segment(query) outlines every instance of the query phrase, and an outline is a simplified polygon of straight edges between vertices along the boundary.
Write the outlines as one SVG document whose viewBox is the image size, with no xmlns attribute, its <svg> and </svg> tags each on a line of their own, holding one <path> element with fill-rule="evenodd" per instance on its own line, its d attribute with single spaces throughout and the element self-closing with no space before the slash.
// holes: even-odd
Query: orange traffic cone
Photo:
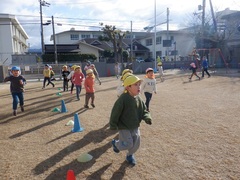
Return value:
<svg viewBox="0 0 240 180">
<path fill-rule="evenodd" d="M 68 170 L 67 175 L 67 176 L 66 180 L 76 180 L 74 173 L 74 171 L 72 170 Z"/>
<path fill-rule="evenodd" d="M 110 77 L 111 75 L 111 73 L 109 68 L 108 67 L 107 76 Z"/>
</svg>

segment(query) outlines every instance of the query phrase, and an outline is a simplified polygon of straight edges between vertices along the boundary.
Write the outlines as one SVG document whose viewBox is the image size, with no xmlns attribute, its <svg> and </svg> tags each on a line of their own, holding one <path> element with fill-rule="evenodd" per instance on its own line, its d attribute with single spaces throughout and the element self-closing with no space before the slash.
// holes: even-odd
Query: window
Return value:
<svg viewBox="0 0 240 180">
<path fill-rule="evenodd" d="M 83 39 L 90 38 L 90 35 L 82 34 L 81 37 Z"/>
<path fill-rule="evenodd" d="M 151 46 L 152 44 L 152 39 L 146 39 L 146 46 Z"/>
<path fill-rule="evenodd" d="M 101 35 L 93 35 L 93 38 L 97 38 Z"/>
<path fill-rule="evenodd" d="M 162 39 L 161 35 L 160 37 L 157 37 L 156 40 L 156 44 L 161 44 Z"/>
<path fill-rule="evenodd" d="M 79 35 L 77 34 L 71 34 L 70 37 L 71 40 L 79 40 Z"/>
</svg>

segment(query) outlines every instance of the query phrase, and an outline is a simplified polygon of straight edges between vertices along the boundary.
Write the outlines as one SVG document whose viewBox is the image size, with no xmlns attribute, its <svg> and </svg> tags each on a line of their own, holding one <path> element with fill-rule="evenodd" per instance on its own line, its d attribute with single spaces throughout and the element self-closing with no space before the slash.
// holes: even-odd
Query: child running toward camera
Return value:
<svg viewBox="0 0 240 180">
<path fill-rule="evenodd" d="M 83 82 L 85 78 L 84 74 L 83 74 L 80 66 L 75 66 L 75 70 L 73 76 L 72 75 L 72 80 L 76 88 L 76 94 L 77 100 L 80 100 L 80 95 L 82 87 L 82 82 Z"/>
<path fill-rule="evenodd" d="M 17 110 L 18 102 L 20 103 L 21 111 L 24 112 L 24 84 L 26 84 L 26 79 L 21 75 L 20 74 L 20 68 L 16 66 L 13 66 L 11 69 L 11 75 L 5 78 L 4 81 L 5 82 L 11 81 L 9 82 L 11 82 L 10 86 L 10 90 L 12 95 L 13 101 L 13 115 L 16 116 L 17 114 Z"/>
<path fill-rule="evenodd" d="M 127 150 L 126 161 L 130 164 L 135 166 L 136 162 L 134 155 L 140 147 L 140 132 L 139 127 L 142 120 L 144 120 L 147 124 L 152 125 L 152 120 L 149 112 L 148 112 L 145 104 L 139 95 L 140 91 L 140 86 L 142 81 L 138 77 L 134 75 L 130 75 L 125 79 L 123 83 L 126 91 L 117 99 L 112 109 L 110 119 L 110 130 L 118 130 L 119 134 L 119 139 L 117 140 L 113 139 L 112 141 L 113 151 L 118 154 L 120 151 Z"/>
<path fill-rule="evenodd" d="M 154 74 L 154 70 L 151 68 L 147 68 L 146 71 L 146 76 L 141 86 L 141 92 L 145 92 L 144 93 L 146 100 L 146 102 L 145 103 L 148 111 L 150 111 L 149 108 L 149 106 L 152 96 L 153 91 L 156 95 L 156 80 Z"/>
<path fill-rule="evenodd" d="M 86 71 L 86 78 L 84 84 L 86 92 L 85 99 L 85 103 L 84 107 L 87 108 L 89 108 L 88 104 L 90 99 L 91 99 L 91 105 L 94 109 L 95 105 L 94 103 L 95 97 L 94 91 L 95 93 L 94 84 L 95 77 L 92 70 L 93 69 L 89 69 L 87 70 Z"/>
</svg>

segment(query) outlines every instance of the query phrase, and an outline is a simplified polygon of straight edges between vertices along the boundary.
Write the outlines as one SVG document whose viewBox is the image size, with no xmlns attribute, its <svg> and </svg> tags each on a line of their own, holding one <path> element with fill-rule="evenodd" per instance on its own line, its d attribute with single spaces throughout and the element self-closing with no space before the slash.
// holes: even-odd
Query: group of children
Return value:
<svg viewBox="0 0 240 180">
<path fill-rule="evenodd" d="M 86 92 L 85 98 L 85 102 L 84 106 L 85 108 L 89 108 L 88 103 L 89 105 L 89 100 L 91 100 L 91 105 L 94 109 L 95 105 L 94 103 L 95 97 L 94 93 L 95 91 L 94 84 L 95 78 L 94 71 L 95 67 L 93 68 L 91 68 L 85 69 L 86 73 L 86 78 L 82 71 L 81 66 L 75 65 L 71 66 L 71 71 L 72 72 L 68 71 L 66 64 L 65 66 L 64 64 L 62 72 L 63 82 L 63 89 L 64 91 L 68 91 L 68 82 L 71 81 L 71 89 L 70 93 L 73 94 L 73 89 L 75 85 L 76 90 L 76 94 L 77 100 L 80 100 L 80 95 L 82 88 L 82 84 L 84 85 Z"/>
<path fill-rule="evenodd" d="M 142 120 L 146 123 L 150 125 L 152 124 L 152 119 L 150 113 L 150 103 L 153 93 L 157 94 L 156 81 L 154 71 L 151 67 L 146 69 L 146 74 L 143 80 L 133 74 L 133 70 L 127 69 L 123 70 L 117 90 L 118 97 L 113 106 L 111 112 L 109 123 L 111 130 L 118 130 L 118 139 L 113 139 L 111 143 L 115 154 L 125 150 L 127 151 L 126 160 L 129 164 L 134 165 L 136 164 L 135 154 L 140 146 L 140 132 L 139 128 Z M 68 92 L 68 81 L 72 81 L 71 94 L 75 85 L 76 89 L 76 95 L 78 100 L 80 100 L 79 96 L 82 88 L 82 84 L 83 82 L 86 91 L 84 108 L 89 108 L 88 103 L 91 98 L 91 107 L 95 107 L 94 101 L 95 97 L 94 81 L 96 77 L 100 85 L 102 85 L 95 67 L 88 61 L 84 69 L 86 72 L 86 78 L 83 73 L 80 66 L 75 65 L 71 67 L 71 73 L 65 64 L 63 67 L 62 73 L 63 81 L 63 90 Z M 24 111 L 24 103 L 23 99 L 24 85 L 26 81 L 24 77 L 20 75 L 20 69 L 14 66 L 11 70 L 12 71 L 12 75 L 4 79 L 4 82 L 11 81 L 11 91 L 13 99 L 13 115 L 17 115 L 18 98 L 20 102 L 21 111 Z M 46 81 L 51 82 L 51 72 L 49 66 L 45 66 L 43 87 L 44 89 Z M 163 82 L 163 76 L 162 63 L 158 62 L 159 70 L 159 76 Z M 200 78 L 196 73 L 196 66 L 193 62 L 191 65 L 192 73 L 190 80 L 194 74 L 200 79 Z M 210 75 L 207 70 L 208 65 L 204 61 L 203 72 L 202 76 L 204 76 L 204 70 L 210 78 Z M 145 103 L 140 96 L 141 91 L 145 96 Z"/>
</svg>

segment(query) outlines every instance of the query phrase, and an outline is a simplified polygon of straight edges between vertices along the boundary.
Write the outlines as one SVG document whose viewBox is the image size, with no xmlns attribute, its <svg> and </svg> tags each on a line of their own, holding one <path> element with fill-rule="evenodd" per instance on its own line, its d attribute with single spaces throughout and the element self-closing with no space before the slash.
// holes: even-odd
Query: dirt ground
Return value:
<svg viewBox="0 0 240 180">
<path fill-rule="evenodd" d="M 96 84 L 96 93 L 95 108 L 83 109 L 85 89 L 82 89 L 80 101 L 76 101 L 76 97 L 68 92 L 62 92 L 62 96 L 57 95 L 62 85 L 62 81 L 56 81 L 56 88 L 48 87 L 42 91 L 42 82 L 28 82 L 26 86 L 25 99 L 25 112 L 18 111 L 18 117 L 12 116 L 12 100 L 9 90 L 9 84 L 0 83 L 0 179 L 7 180 L 20 180 L 25 179 L 38 180 L 42 179 L 53 180 L 64 180 L 69 169 L 73 170 L 77 180 L 83 179 L 94 180 L 100 179 L 107 180 L 118 180 L 122 179 L 129 180 L 138 180 L 143 179 L 152 180 L 203 179 L 240 180 L 240 73 L 214 73 L 211 78 L 205 78 L 200 81 L 193 78 L 192 82 L 188 81 L 189 72 L 183 72 L 175 70 L 165 71 L 165 81 L 157 83 L 158 93 L 154 94 L 150 105 L 151 115 L 154 123 L 150 126 L 143 121 L 140 128 L 141 132 L 141 147 L 135 155 L 138 164 L 133 167 L 128 165 L 125 160 L 126 152 L 114 153 L 110 141 L 117 136 L 117 132 L 109 130 L 108 123 L 111 109 L 117 97 L 116 89 L 118 82 L 115 77 L 102 77 L 102 85 Z M 72 126 L 64 126 L 70 120 L 74 120 L 75 113 L 78 113 L 80 124 L 84 131 L 71 133 Z M 84 163 L 77 162 L 77 158 L 84 153 L 88 153 L 94 157 L 91 161 Z M 52 112 L 55 107 L 61 108 L 61 100 L 64 100 L 68 113 Z"/>
</svg>

